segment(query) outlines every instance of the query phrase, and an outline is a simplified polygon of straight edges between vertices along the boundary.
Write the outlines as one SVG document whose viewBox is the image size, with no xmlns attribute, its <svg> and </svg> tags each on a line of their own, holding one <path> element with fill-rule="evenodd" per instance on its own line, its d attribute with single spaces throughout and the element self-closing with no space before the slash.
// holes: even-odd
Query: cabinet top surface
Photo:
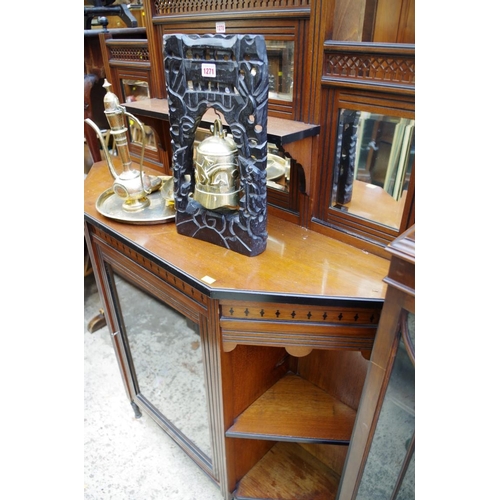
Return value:
<svg viewBox="0 0 500 500">
<path fill-rule="evenodd" d="M 111 187 L 113 180 L 104 161 L 94 164 L 85 180 L 84 189 L 84 213 L 88 221 L 96 223 L 113 236 L 126 240 L 154 258 L 187 277 L 209 293 L 221 296 L 221 292 L 244 292 L 274 296 L 292 296 L 381 301 L 385 297 L 386 287 L 382 279 L 388 274 L 389 261 L 328 237 L 293 224 L 268 214 L 268 240 L 266 250 L 258 256 L 248 257 L 207 242 L 178 234 L 173 221 L 162 224 L 148 225 L 136 225 L 124 223 L 104 217 L 96 210 L 96 201 L 100 194 Z M 208 284 L 207 277 L 215 281 Z"/>
</svg>

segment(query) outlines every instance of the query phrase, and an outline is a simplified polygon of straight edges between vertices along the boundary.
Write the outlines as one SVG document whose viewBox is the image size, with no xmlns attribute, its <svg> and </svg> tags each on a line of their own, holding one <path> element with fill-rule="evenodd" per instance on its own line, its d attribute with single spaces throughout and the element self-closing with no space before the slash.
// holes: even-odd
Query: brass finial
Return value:
<svg viewBox="0 0 500 500">
<path fill-rule="evenodd" d="M 107 92 L 111 92 L 111 86 L 112 86 L 108 81 L 106 78 L 104 81 L 103 87 L 106 89 Z"/>
</svg>

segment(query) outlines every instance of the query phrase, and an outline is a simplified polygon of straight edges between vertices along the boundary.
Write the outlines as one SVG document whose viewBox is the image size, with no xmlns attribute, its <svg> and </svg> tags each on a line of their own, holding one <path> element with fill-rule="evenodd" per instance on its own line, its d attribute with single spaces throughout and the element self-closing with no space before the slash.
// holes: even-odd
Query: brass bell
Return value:
<svg viewBox="0 0 500 500">
<path fill-rule="evenodd" d="M 234 141 L 225 135 L 220 118 L 216 119 L 213 128 L 213 135 L 202 141 L 195 150 L 195 190 L 193 194 L 194 199 L 207 209 L 212 210 L 220 208 L 233 209 L 239 209 L 240 176 L 237 155 L 237 147 Z"/>
</svg>

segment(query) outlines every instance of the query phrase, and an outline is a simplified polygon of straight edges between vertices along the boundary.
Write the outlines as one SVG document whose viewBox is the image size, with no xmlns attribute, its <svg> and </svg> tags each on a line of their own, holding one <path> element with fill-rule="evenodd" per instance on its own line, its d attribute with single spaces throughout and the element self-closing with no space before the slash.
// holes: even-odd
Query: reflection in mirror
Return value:
<svg viewBox="0 0 500 500">
<path fill-rule="evenodd" d="M 205 390 L 201 340 L 198 325 L 169 306 L 137 288 L 115 274 L 115 282 L 120 304 L 119 303 L 124 325 L 120 326 L 126 339 L 138 384 L 138 393 L 157 409 L 162 416 L 168 420 L 169 424 L 182 433 L 208 457 L 212 457 Z"/>
<path fill-rule="evenodd" d="M 399 229 L 407 195 L 409 182 L 414 162 L 415 148 L 415 120 L 359 110 L 341 109 L 339 115 L 339 123 L 337 137 L 337 152 L 335 162 L 331 206 L 335 208 L 395 229 Z"/>
<path fill-rule="evenodd" d="M 290 158 L 287 158 L 283 152 L 274 144 L 268 142 L 267 169 L 267 187 L 284 192 L 289 192 L 290 174 Z"/>
<path fill-rule="evenodd" d="M 146 81 L 134 79 L 121 79 L 121 84 L 126 103 L 139 101 L 147 99 L 150 97 L 149 86 Z M 146 148 L 157 152 L 157 143 L 154 130 L 150 126 L 143 124 L 146 137 Z M 140 127 L 134 123 L 134 120 L 129 118 L 130 131 L 132 143 L 142 146 L 142 133 Z"/>
<path fill-rule="evenodd" d="M 287 101 L 293 101 L 293 82 L 294 60 L 294 41 L 272 40 L 266 40 L 266 44 L 269 68 L 269 98 Z"/>
</svg>

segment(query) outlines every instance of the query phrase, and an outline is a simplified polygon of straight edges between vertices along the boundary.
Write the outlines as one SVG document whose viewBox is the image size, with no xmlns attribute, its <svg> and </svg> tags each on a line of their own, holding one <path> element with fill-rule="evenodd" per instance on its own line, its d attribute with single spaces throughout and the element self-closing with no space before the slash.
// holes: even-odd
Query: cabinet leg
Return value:
<svg viewBox="0 0 500 500">
<path fill-rule="evenodd" d="M 132 401 L 131 403 L 132 409 L 133 407 L 134 413 L 136 418 L 141 418 L 142 416 L 142 414 L 139 407 L 136 403 Z"/>
<path fill-rule="evenodd" d="M 87 327 L 89 332 L 93 333 L 106 326 L 106 321 L 103 309 L 99 309 L 99 314 L 90 320 Z"/>
</svg>

